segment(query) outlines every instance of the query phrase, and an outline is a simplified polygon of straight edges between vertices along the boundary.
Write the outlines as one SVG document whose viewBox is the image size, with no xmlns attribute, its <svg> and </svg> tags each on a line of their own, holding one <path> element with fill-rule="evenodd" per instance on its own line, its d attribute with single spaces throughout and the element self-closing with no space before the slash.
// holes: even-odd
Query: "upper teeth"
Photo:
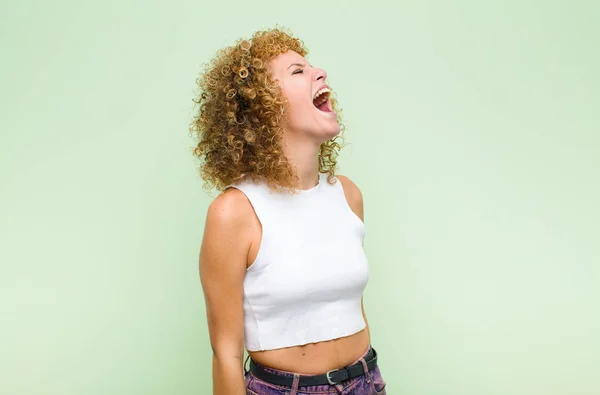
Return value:
<svg viewBox="0 0 600 395">
<path fill-rule="evenodd" d="M 316 92 L 316 93 L 313 99 L 314 100 L 316 100 L 321 94 L 330 92 L 330 89 L 328 88 L 323 88 Z"/>
</svg>

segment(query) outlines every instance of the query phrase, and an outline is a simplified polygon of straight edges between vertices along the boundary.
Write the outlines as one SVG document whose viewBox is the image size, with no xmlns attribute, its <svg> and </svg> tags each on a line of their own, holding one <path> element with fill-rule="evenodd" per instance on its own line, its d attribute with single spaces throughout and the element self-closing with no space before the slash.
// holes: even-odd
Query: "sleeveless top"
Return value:
<svg viewBox="0 0 600 395">
<path fill-rule="evenodd" d="M 262 227 L 262 239 L 256 259 L 247 270 L 243 285 L 243 301 L 245 346 L 248 351 L 269 350 L 335 339 L 351 335 L 363 330 L 366 326 L 361 307 L 361 299 L 369 277 L 368 263 L 363 248 L 364 224 L 347 203 L 341 182 L 335 177 L 335 184 L 328 184 L 326 173 L 319 173 L 319 182 L 317 186 L 293 195 L 287 191 L 275 192 L 262 183 L 257 183 L 247 180 L 228 186 L 237 188 L 244 193 L 252 205 Z"/>
</svg>

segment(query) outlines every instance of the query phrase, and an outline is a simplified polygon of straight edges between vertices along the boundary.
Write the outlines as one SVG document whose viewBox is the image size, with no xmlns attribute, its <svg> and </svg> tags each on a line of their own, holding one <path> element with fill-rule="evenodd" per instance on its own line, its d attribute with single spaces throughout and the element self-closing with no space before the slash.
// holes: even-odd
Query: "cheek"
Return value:
<svg viewBox="0 0 600 395">
<path fill-rule="evenodd" d="M 304 115 L 306 115 L 307 111 L 311 108 L 307 105 L 306 101 L 302 101 L 298 100 L 300 101 L 290 101 L 290 114 L 294 114 L 299 116 Z"/>
<path fill-rule="evenodd" d="M 306 107 L 307 99 L 305 95 L 297 91 L 292 91 L 288 92 L 285 92 L 286 97 L 290 104 L 290 107 L 296 109 L 294 108 L 299 108 Z"/>
<path fill-rule="evenodd" d="M 307 100 L 306 96 L 294 95 L 296 96 L 289 95 L 287 98 L 289 105 L 288 111 L 290 119 L 293 123 L 302 122 L 302 120 L 306 121 L 308 112 L 310 111 L 313 106 L 311 102 Z"/>
<path fill-rule="evenodd" d="M 300 81 L 292 81 L 283 88 L 283 93 L 286 97 L 289 102 L 291 107 L 298 108 L 306 108 L 308 104 L 313 104 L 310 100 L 310 87 L 308 87 Z"/>
<path fill-rule="evenodd" d="M 283 91 L 289 106 L 287 110 L 288 118 L 286 122 L 287 126 L 294 128 L 301 128 L 303 129 L 313 122 L 312 112 L 314 108 L 312 101 L 310 99 L 310 93 L 307 94 L 308 87 L 301 85 L 293 85 L 289 84 Z"/>
</svg>

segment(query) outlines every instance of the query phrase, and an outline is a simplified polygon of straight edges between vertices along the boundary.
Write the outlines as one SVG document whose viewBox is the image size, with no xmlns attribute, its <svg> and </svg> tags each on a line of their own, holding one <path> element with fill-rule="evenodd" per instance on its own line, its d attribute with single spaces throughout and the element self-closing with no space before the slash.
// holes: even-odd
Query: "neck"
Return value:
<svg viewBox="0 0 600 395">
<path fill-rule="evenodd" d="M 284 146 L 283 150 L 286 157 L 295 171 L 298 178 L 296 187 L 299 189 L 306 190 L 315 187 L 318 183 L 318 173 L 319 169 L 318 162 L 318 158 L 320 146 L 312 142 L 305 141 L 301 142 L 296 141 L 292 141 L 288 138 Z"/>
</svg>

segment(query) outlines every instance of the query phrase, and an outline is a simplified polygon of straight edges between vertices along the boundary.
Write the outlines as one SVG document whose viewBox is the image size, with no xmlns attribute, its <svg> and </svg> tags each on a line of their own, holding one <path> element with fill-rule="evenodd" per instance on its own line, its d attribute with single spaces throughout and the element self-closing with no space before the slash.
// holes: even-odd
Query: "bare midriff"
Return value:
<svg viewBox="0 0 600 395">
<path fill-rule="evenodd" d="M 344 367 L 349 365 L 356 360 L 369 349 L 370 341 L 369 330 L 367 326 L 364 330 L 352 335 L 332 340 L 304 345 L 265 351 L 249 352 L 250 357 L 259 364 L 276 369 L 296 373 L 313 375 L 326 373 L 327 371 Z"/>
</svg>

